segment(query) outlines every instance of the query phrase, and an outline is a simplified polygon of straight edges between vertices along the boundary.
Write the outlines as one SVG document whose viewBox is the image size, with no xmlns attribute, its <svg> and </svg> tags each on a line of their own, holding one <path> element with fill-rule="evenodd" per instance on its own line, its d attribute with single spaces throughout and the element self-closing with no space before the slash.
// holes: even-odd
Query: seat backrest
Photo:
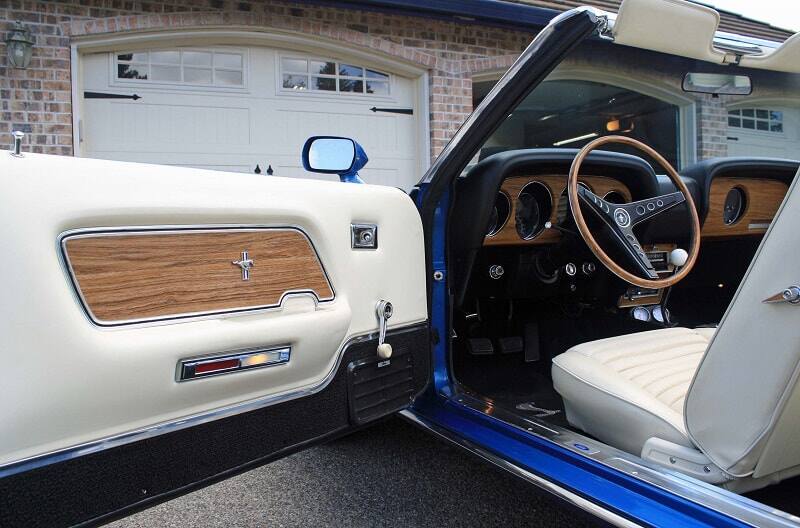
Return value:
<svg viewBox="0 0 800 528">
<path fill-rule="evenodd" d="M 715 464 L 732 475 L 760 477 L 800 465 L 800 312 L 800 304 L 781 303 L 769 304 L 762 302 L 792 285 L 800 285 L 800 189 L 796 178 L 761 244 L 700 365 L 686 397 L 684 415 L 690 438 Z"/>
</svg>

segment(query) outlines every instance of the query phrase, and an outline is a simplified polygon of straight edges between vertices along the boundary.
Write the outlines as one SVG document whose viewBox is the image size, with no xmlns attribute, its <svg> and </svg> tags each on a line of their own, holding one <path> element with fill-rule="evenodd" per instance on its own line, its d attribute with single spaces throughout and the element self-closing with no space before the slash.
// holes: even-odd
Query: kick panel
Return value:
<svg viewBox="0 0 800 528">
<path fill-rule="evenodd" d="M 172 230 L 108 231 L 68 234 L 61 239 L 62 251 L 78 294 L 90 318 L 99 325 L 113 325 L 265 308 L 278 306 L 285 295 L 292 293 L 309 293 L 319 301 L 333 300 L 334 292 L 314 248 L 304 233 L 296 228 L 188 228 Z"/>
</svg>

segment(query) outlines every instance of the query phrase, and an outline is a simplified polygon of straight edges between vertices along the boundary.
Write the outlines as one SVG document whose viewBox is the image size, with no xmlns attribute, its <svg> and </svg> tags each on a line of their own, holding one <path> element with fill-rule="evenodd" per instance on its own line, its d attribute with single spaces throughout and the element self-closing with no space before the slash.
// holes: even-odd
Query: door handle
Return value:
<svg viewBox="0 0 800 528">
<path fill-rule="evenodd" d="M 793 285 L 766 299 L 761 302 L 768 303 L 787 303 L 796 304 L 800 303 L 800 286 Z"/>
</svg>

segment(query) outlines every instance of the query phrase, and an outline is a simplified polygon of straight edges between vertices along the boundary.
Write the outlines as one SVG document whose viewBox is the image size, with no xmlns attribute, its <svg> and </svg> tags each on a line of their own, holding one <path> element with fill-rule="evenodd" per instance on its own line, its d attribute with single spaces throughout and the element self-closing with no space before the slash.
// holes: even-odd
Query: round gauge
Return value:
<svg viewBox="0 0 800 528">
<path fill-rule="evenodd" d="M 490 217 L 489 224 L 487 230 L 486 236 L 493 236 L 503 228 L 509 218 L 511 206 L 508 196 L 505 193 L 501 192 L 497 195 Z"/>
<path fill-rule="evenodd" d="M 620 192 L 615 190 L 611 190 L 602 197 L 605 201 L 610 203 L 617 204 L 622 204 L 626 202 L 624 195 Z"/>
<path fill-rule="evenodd" d="M 552 210 L 552 198 L 549 190 L 544 184 L 535 181 L 526 185 L 519 194 L 516 205 L 515 223 L 517 232 L 520 237 L 525 240 L 529 240 L 539 235 L 544 228 L 545 223 L 549 220 Z"/>
<path fill-rule="evenodd" d="M 632 317 L 636 320 L 646 322 L 651 320 L 651 313 L 647 308 L 640 306 L 632 308 L 631 313 Z"/>
<path fill-rule="evenodd" d="M 738 221 L 742 216 L 744 212 L 746 204 L 746 198 L 743 190 L 738 187 L 733 187 L 728 193 L 724 202 L 723 217 L 724 224 L 731 225 Z"/>
<path fill-rule="evenodd" d="M 570 210 L 568 194 L 566 187 L 562 192 L 559 199 L 557 207 L 556 216 L 556 225 L 562 226 L 567 218 L 568 214 Z M 578 185 L 583 187 L 588 190 L 592 190 L 582 182 L 579 182 Z"/>
</svg>

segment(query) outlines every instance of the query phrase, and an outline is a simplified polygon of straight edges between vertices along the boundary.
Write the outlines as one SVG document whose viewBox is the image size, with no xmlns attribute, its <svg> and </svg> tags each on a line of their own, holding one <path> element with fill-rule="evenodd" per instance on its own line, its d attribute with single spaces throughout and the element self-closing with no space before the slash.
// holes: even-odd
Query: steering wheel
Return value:
<svg viewBox="0 0 800 528">
<path fill-rule="evenodd" d="M 696 262 L 700 244 L 700 226 L 695 204 L 688 189 L 674 168 L 654 149 L 639 141 L 625 136 L 603 136 L 589 143 L 580 150 L 571 165 L 567 186 L 570 207 L 576 224 L 582 237 L 595 256 L 613 273 L 625 281 L 640 287 L 658 289 L 672 286 L 687 276 Z M 620 143 L 634 147 L 658 161 L 679 191 L 626 204 L 609 203 L 593 193 L 584 185 L 578 185 L 579 172 L 582 164 L 589 153 L 601 146 L 610 143 Z M 686 201 L 691 225 L 691 241 L 687 259 L 682 267 L 668 277 L 660 278 L 633 232 L 633 227 L 654 217 Z M 609 227 L 616 245 L 628 255 L 641 276 L 631 273 L 615 262 L 598 244 L 587 225 L 579 205 L 582 201 Z"/>
</svg>

